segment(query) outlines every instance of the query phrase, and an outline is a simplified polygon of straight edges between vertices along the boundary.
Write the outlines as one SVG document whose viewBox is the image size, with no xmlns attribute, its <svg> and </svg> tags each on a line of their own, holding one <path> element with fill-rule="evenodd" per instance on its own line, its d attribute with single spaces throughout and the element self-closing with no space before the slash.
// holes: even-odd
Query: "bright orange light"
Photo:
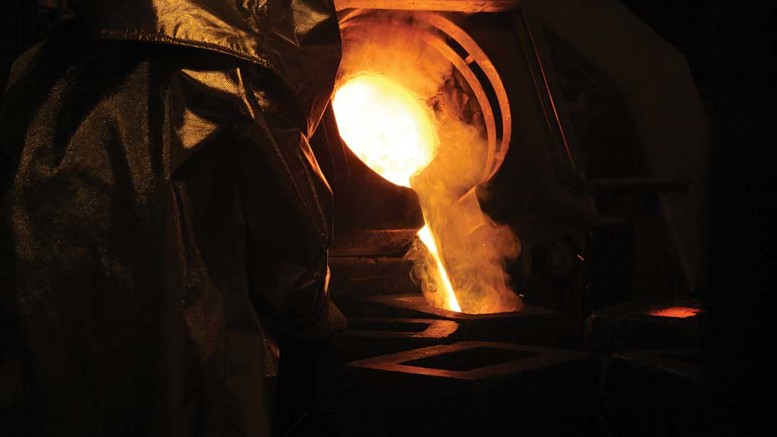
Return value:
<svg viewBox="0 0 777 437">
<path fill-rule="evenodd" d="M 337 89 L 332 103 L 341 136 L 352 151 L 367 165 L 384 178 L 397 185 L 410 187 L 410 178 L 428 165 L 434 157 L 438 141 L 433 121 L 418 99 L 400 84 L 382 75 L 370 73 L 363 73 L 352 78 Z"/>
<path fill-rule="evenodd" d="M 419 238 L 429 251 L 437 264 L 438 284 L 442 286 L 446 297 L 445 302 L 447 309 L 458 312 L 461 312 L 461 308 L 459 304 L 452 285 L 442 261 L 433 235 L 428 225 L 425 225 L 417 234 Z"/>
<path fill-rule="evenodd" d="M 688 307 L 680 306 L 674 306 L 672 307 L 668 307 L 651 311 L 647 314 L 653 316 L 676 318 L 686 318 L 694 316 L 703 311 L 697 308 Z"/>
<path fill-rule="evenodd" d="M 387 180 L 397 185 L 411 187 L 411 177 L 426 168 L 435 156 L 438 140 L 434 122 L 417 98 L 400 84 L 382 75 L 370 73 L 362 73 L 350 79 L 337 89 L 332 104 L 341 136 L 350 149 L 371 169 Z M 434 259 L 437 267 L 437 285 L 445 291 L 444 307 L 453 311 L 462 312 L 438 249 L 435 238 L 429 226 L 425 225 L 417 234 Z"/>
</svg>

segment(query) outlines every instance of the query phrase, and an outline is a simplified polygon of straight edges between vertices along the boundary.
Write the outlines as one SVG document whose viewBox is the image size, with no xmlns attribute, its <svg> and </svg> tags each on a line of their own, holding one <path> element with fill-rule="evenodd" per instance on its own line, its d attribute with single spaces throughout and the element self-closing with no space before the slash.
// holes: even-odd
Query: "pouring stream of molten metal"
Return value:
<svg viewBox="0 0 777 437">
<path fill-rule="evenodd" d="M 400 84 L 382 75 L 365 73 L 350 79 L 337 89 L 332 102 L 341 136 L 350 149 L 368 166 L 384 178 L 397 185 L 411 188 L 411 177 L 424 169 L 434 158 L 438 141 L 433 120 L 415 96 Z M 447 308 L 461 313 L 461 308 L 446 270 L 431 229 L 427 223 L 417 234 L 435 260 L 438 274 L 437 285 L 445 291 Z"/>
<path fill-rule="evenodd" d="M 442 286 L 446 293 L 447 298 L 446 303 L 449 309 L 457 312 L 461 312 L 461 308 L 460 306 L 451 282 L 444 266 L 433 235 L 429 226 L 425 225 L 417 234 L 422 243 L 425 245 L 433 257 L 436 263 L 438 275 L 438 283 Z"/>
</svg>

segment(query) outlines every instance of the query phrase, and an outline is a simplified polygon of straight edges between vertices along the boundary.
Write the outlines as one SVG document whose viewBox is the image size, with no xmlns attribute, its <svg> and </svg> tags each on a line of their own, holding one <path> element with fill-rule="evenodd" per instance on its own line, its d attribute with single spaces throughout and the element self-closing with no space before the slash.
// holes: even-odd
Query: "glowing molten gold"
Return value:
<svg viewBox="0 0 777 437">
<path fill-rule="evenodd" d="M 675 318 L 685 318 L 692 317 L 702 312 L 702 310 L 697 308 L 688 307 L 680 306 L 674 306 L 670 307 L 654 310 L 650 311 L 649 315 L 653 316 Z"/>
<path fill-rule="evenodd" d="M 458 312 L 462 312 L 453 287 L 441 258 L 433 235 L 428 225 L 425 225 L 417 234 L 422 243 L 426 246 L 436 262 L 438 278 L 437 283 L 442 286 L 445 296 L 445 302 L 447 309 Z"/>
<path fill-rule="evenodd" d="M 426 168 L 435 156 L 438 140 L 433 120 L 417 98 L 400 84 L 384 76 L 370 73 L 363 73 L 350 79 L 337 89 L 332 103 L 341 136 L 350 149 L 370 168 L 388 181 L 400 186 L 411 187 L 411 177 Z M 419 238 L 434 259 L 437 267 L 437 286 L 445 291 L 444 307 L 453 311 L 462 312 L 440 254 L 433 233 L 427 224 L 418 233 Z"/>
<path fill-rule="evenodd" d="M 368 166 L 384 178 L 397 185 L 410 187 L 410 178 L 428 165 L 434 157 L 438 141 L 432 119 L 416 97 L 400 84 L 382 75 L 365 73 L 354 77 L 338 88 L 332 103 L 341 136 L 352 151 Z"/>
</svg>

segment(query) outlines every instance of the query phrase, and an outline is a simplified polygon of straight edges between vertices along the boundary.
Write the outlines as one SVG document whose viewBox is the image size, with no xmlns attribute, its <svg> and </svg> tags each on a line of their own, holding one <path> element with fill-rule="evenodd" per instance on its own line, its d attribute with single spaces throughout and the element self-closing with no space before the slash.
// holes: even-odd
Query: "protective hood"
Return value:
<svg viewBox="0 0 777 437">
<path fill-rule="evenodd" d="M 333 0 L 246 0 L 238 1 L 208 0 L 114 0 L 110 1 L 80 0 L 79 5 L 86 18 L 91 22 L 99 36 L 104 39 L 145 41 L 202 48 L 235 56 L 263 66 L 278 76 L 289 89 L 296 100 L 296 122 L 307 124 L 301 128 L 310 135 L 319 121 L 329 95 L 320 96 L 320 90 L 331 90 L 340 59 L 340 36 Z"/>
<path fill-rule="evenodd" d="M 3 356 L 6 333 L 13 332 L 14 353 L 25 363 L 19 398 L 12 401 L 20 435 L 82 436 L 149 435 L 176 437 L 269 435 L 277 352 L 273 344 L 329 335 L 344 324 L 328 293 L 327 250 L 331 240 L 331 192 L 307 142 L 330 96 L 339 60 L 339 34 L 331 0 L 263 0 L 235 2 L 220 0 L 85 0 L 78 5 L 82 18 L 61 23 L 13 64 L 0 112 L 0 314 L 12 314 L 14 330 L 3 329 Z"/>
</svg>

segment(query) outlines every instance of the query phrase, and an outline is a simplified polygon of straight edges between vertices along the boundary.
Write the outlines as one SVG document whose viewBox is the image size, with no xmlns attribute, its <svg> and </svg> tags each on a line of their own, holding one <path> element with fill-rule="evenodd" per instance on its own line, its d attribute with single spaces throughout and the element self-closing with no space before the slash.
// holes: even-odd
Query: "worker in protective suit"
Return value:
<svg viewBox="0 0 777 437">
<path fill-rule="evenodd" d="M 76 2 L 76 18 L 62 23 L 14 63 L 6 87 L 0 123 L 2 216 L 0 239 L 0 290 L 6 325 L 14 325 L 14 334 L 4 333 L 4 360 L 17 361 L 4 369 L 20 369 L 1 408 L 24 425 L 23 435 L 102 436 L 268 436 L 272 393 L 266 382 L 276 367 L 276 345 L 299 338 L 316 338 L 343 328 L 345 321 L 327 294 L 327 250 L 331 236 L 331 192 L 307 143 L 329 99 L 340 57 L 339 31 L 332 0 L 113 0 Z M 8 433 L 20 431 L 8 424 Z"/>
</svg>

